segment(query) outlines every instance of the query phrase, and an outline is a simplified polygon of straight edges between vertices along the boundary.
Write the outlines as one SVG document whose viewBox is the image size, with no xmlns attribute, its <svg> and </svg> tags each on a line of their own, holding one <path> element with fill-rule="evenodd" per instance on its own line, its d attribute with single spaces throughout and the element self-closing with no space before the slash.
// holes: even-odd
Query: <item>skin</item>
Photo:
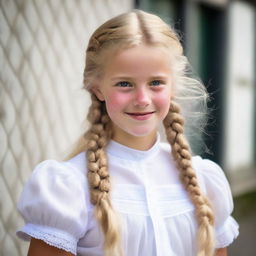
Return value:
<svg viewBox="0 0 256 256">
<path fill-rule="evenodd" d="M 227 256 L 228 255 L 227 252 L 227 248 L 219 248 L 221 249 L 217 249 L 216 252 L 216 256 Z"/>
<path fill-rule="evenodd" d="M 28 253 L 28 256 L 46 256 L 44 255 L 51 256 L 74 256 L 72 253 L 56 248 L 47 244 L 41 240 L 36 239 L 32 238 L 31 241 Z M 227 256 L 227 250 L 226 248 L 216 249 L 216 256 Z"/>
<path fill-rule="evenodd" d="M 28 252 L 28 256 L 67 256 L 74 256 L 72 253 L 68 252 L 65 251 L 55 247 L 51 246 L 44 242 L 44 241 L 32 238 L 30 244 L 30 246 Z"/>
<path fill-rule="evenodd" d="M 126 146 L 140 150 L 147 150 L 155 143 L 157 128 L 168 113 L 172 94 L 172 72 L 170 59 L 165 49 L 158 47 L 142 45 L 123 50 L 111 55 L 110 61 L 106 65 L 102 76 L 94 85 L 92 89 L 100 101 L 105 101 L 108 113 L 113 123 L 114 132 L 113 139 L 114 140 Z"/>
<path fill-rule="evenodd" d="M 141 45 L 136 47 L 121 51 L 111 56 L 110 61 L 106 65 L 103 76 L 97 80 L 92 89 L 99 100 L 105 101 L 108 113 L 113 122 L 114 132 L 114 140 L 126 146 L 140 150 L 148 150 L 155 142 L 158 125 L 162 122 L 168 112 L 173 91 L 171 65 L 168 55 L 163 49 Z M 28 256 L 72 256 L 73 254 L 49 245 L 41 240 L 32 238 L 29 246 Z M 216 256 L 227 256 L 227 248 L 216 249 Z"/>
</svg>

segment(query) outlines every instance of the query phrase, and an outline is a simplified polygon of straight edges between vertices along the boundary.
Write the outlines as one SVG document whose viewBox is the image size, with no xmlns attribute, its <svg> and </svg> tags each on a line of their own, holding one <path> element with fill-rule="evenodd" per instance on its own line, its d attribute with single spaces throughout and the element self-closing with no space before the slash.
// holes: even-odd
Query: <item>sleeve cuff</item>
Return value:
<svg viewBox="0 0 256 256">
<path fill-rule="evenodd" d="M 45 226 L 28 223 L 20 229 L 16 231 L 17 236 L 22 239 L 28 241 L 29 241 L 31 237 L 42 240 L 46 243 L 50 245 L 66 251 L 71 253 L 75 255 L 77 254 L 77 244 L 78 240 L 73 236 L 66 232 L 52 227 Z"/>
<path fill-rule="evenodd" d="M 216 248 L 224 248 L 230 245 L 237 237 L 239 233 L 239 226 L 232 216 L 229 216 L 227 220 L 225 222 L 222 227 L 217 228 L 216 233 Z"/>
</svg>

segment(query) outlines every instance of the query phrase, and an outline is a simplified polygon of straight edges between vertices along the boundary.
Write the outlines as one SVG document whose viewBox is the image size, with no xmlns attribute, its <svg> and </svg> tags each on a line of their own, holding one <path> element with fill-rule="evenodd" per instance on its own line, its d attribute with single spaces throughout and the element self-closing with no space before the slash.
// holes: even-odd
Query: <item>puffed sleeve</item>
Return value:
<svg viewBox="0 0 256 256">
<path fill-rule="evenodd" d="M 78 240 L 85 235 L 88 219 L 85 189 L 85 176 L 71 165 L 66 164 L 66 162 L 60 162 L 53 160 L 46 160 L 38 165 L 35 169 L 24 187 L 17 205 L 18 209 L 26 223 L 21 229 L 17 230 L 17 236 L 24 240 L 28 240 L 32 237 L 42 240 L 48 244 L 72 253 L 76 256 L 77 244 Z"/>
<path fill-rule="evenodd" d="M 209 199 L 212 204 L 215 215 L 215 224 L 216 244 L 216 248 L 222 248 L 226 247 L 232 243 L 234 239 L 238 236 L 239 232 L 239 227 L 237 223 L 231 215 L 233 208 L 233 201 L 231 192 L 229 184 L 223 171 L 219 165 L 210 160 L 199 157 L 195 157 L 193 160 L 198 176 L 200 184 L 206 195 Z"/>
</svg>

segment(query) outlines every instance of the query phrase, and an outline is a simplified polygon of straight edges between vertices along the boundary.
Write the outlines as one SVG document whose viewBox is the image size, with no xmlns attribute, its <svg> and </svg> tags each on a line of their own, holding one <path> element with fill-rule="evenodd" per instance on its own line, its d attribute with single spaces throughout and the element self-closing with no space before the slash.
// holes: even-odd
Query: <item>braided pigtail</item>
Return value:
<svg viewBox="0 0 256 256">
<path fill-rule="evenodd" d="M 167 139 L 172 147 L 172 154 L 176 163 L 176 165 L 180 172 L 182 182 L 188 192 L 189 196 L 195 207 L 197 221 L 199 226 L 197 239 L 198 243 L 198 251 L 197 256 L 210 256 L 214 255 L 214 231 L 213 227 L 214 223 L 214 216 L 212 208 L 209 203 L 208 199 L 203 195 L 200 189 L 196 175 L 196 174 L 192 166 L 190 149 L 187 141 L 184 135 L 184 120 L 181 115 L 179 106 L 175 103 L 171 101 L 170 109 L 168 114 L 164 120 L 164 124 L 166 131 Z"/>
<path fill-rule="evenodd" d="M 88 179 L 90 190 L 90 196 L 92 204 L 95 205 L 95 215 L 102 229 L 105 238 L 104 241 L 104 249 L 105 255 L 110 256 L 116 255 L 120 256 L 122 254 L 119 239 L 120 239 L 119 224 L 111 203 L 109 192 L 110 190 L 110 180 L 108 171 L 107 156 L 104 150 L 111 137 L 111 130 L 109 126 L 111 125 L 110 119 L 105 109 L 105 104 L 101 102 L 92 94 L 92 104 L 89 110 L 88 119 L 91 123 L 91 127 L 85 136 L 87 143 L 87 152 L 88 174 Z"/>
</svg>

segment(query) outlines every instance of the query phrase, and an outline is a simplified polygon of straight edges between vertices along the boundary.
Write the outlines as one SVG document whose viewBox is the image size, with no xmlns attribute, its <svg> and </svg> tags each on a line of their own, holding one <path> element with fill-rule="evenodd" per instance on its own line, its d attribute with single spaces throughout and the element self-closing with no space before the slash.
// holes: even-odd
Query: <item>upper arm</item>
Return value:
<svg viewBox="0 0 256 256">
<path fill-rule="evenodd" d="M 217 249 L 216 252 L 216 256 L 228 256 L 227 252 L 227 248 L 219 248 L 221 249 Z"/>
<path fill-rule="evenodd" d="M 31 238 L 31 243 L 28 256 L 57 255 L 75 255 L 78 241 L 87 233 L 88 213 L 87 201 L 89 201 L 89 196 L 86 187 L 86 181 L 84 175 L 80 171 L 65 163 L 52 160 L 46 160 L 37 166 L 24 187 L 20 198 L 18 202 L 18 209 L 25 221 L 25 225 L 17 231 L 18 237 L 24 240 Z M 59 247 L 66 251 L 55 249 Z M 39 239 L 39 241 L 32 238 L 32 237 Z M 67 250 L 72 253 L 66 253 Z M 48 246 L 49 244 L 53 247 Z"/>
<path fill-rule="evenodd" d="M 215 223 L 214 227 L 215 231 L 215 244 L 216 248 L 220 248 L 218 252 L 220 256 L 223 255 L 225 256 L 227 253 L 223 248 L 229 246 L 237 237 L 239 233 L 239 227 L 238 223 L 234 220 L 231 214 L 233 210 L 233 200 L 231 190 L 227 179 L 223 171 L 220 166 L 213 162 L 205 159 L 203 160 L 198 157 L 194 161 L 195 168 L 197 172 L 199 181 L 202 189 L 205 193 L 209 200 L 212 206 L 215 218 Z"/>
<path fill-rule="evenodd" d="M 44 255 L 51 256 L 75 256 L 72 253 L 49 245 L 43 241 L 38 239 L 32 238 L 31 237 L 30 248 L 29 246 L 28 256 L 46 256 Z"/>
</svg>

